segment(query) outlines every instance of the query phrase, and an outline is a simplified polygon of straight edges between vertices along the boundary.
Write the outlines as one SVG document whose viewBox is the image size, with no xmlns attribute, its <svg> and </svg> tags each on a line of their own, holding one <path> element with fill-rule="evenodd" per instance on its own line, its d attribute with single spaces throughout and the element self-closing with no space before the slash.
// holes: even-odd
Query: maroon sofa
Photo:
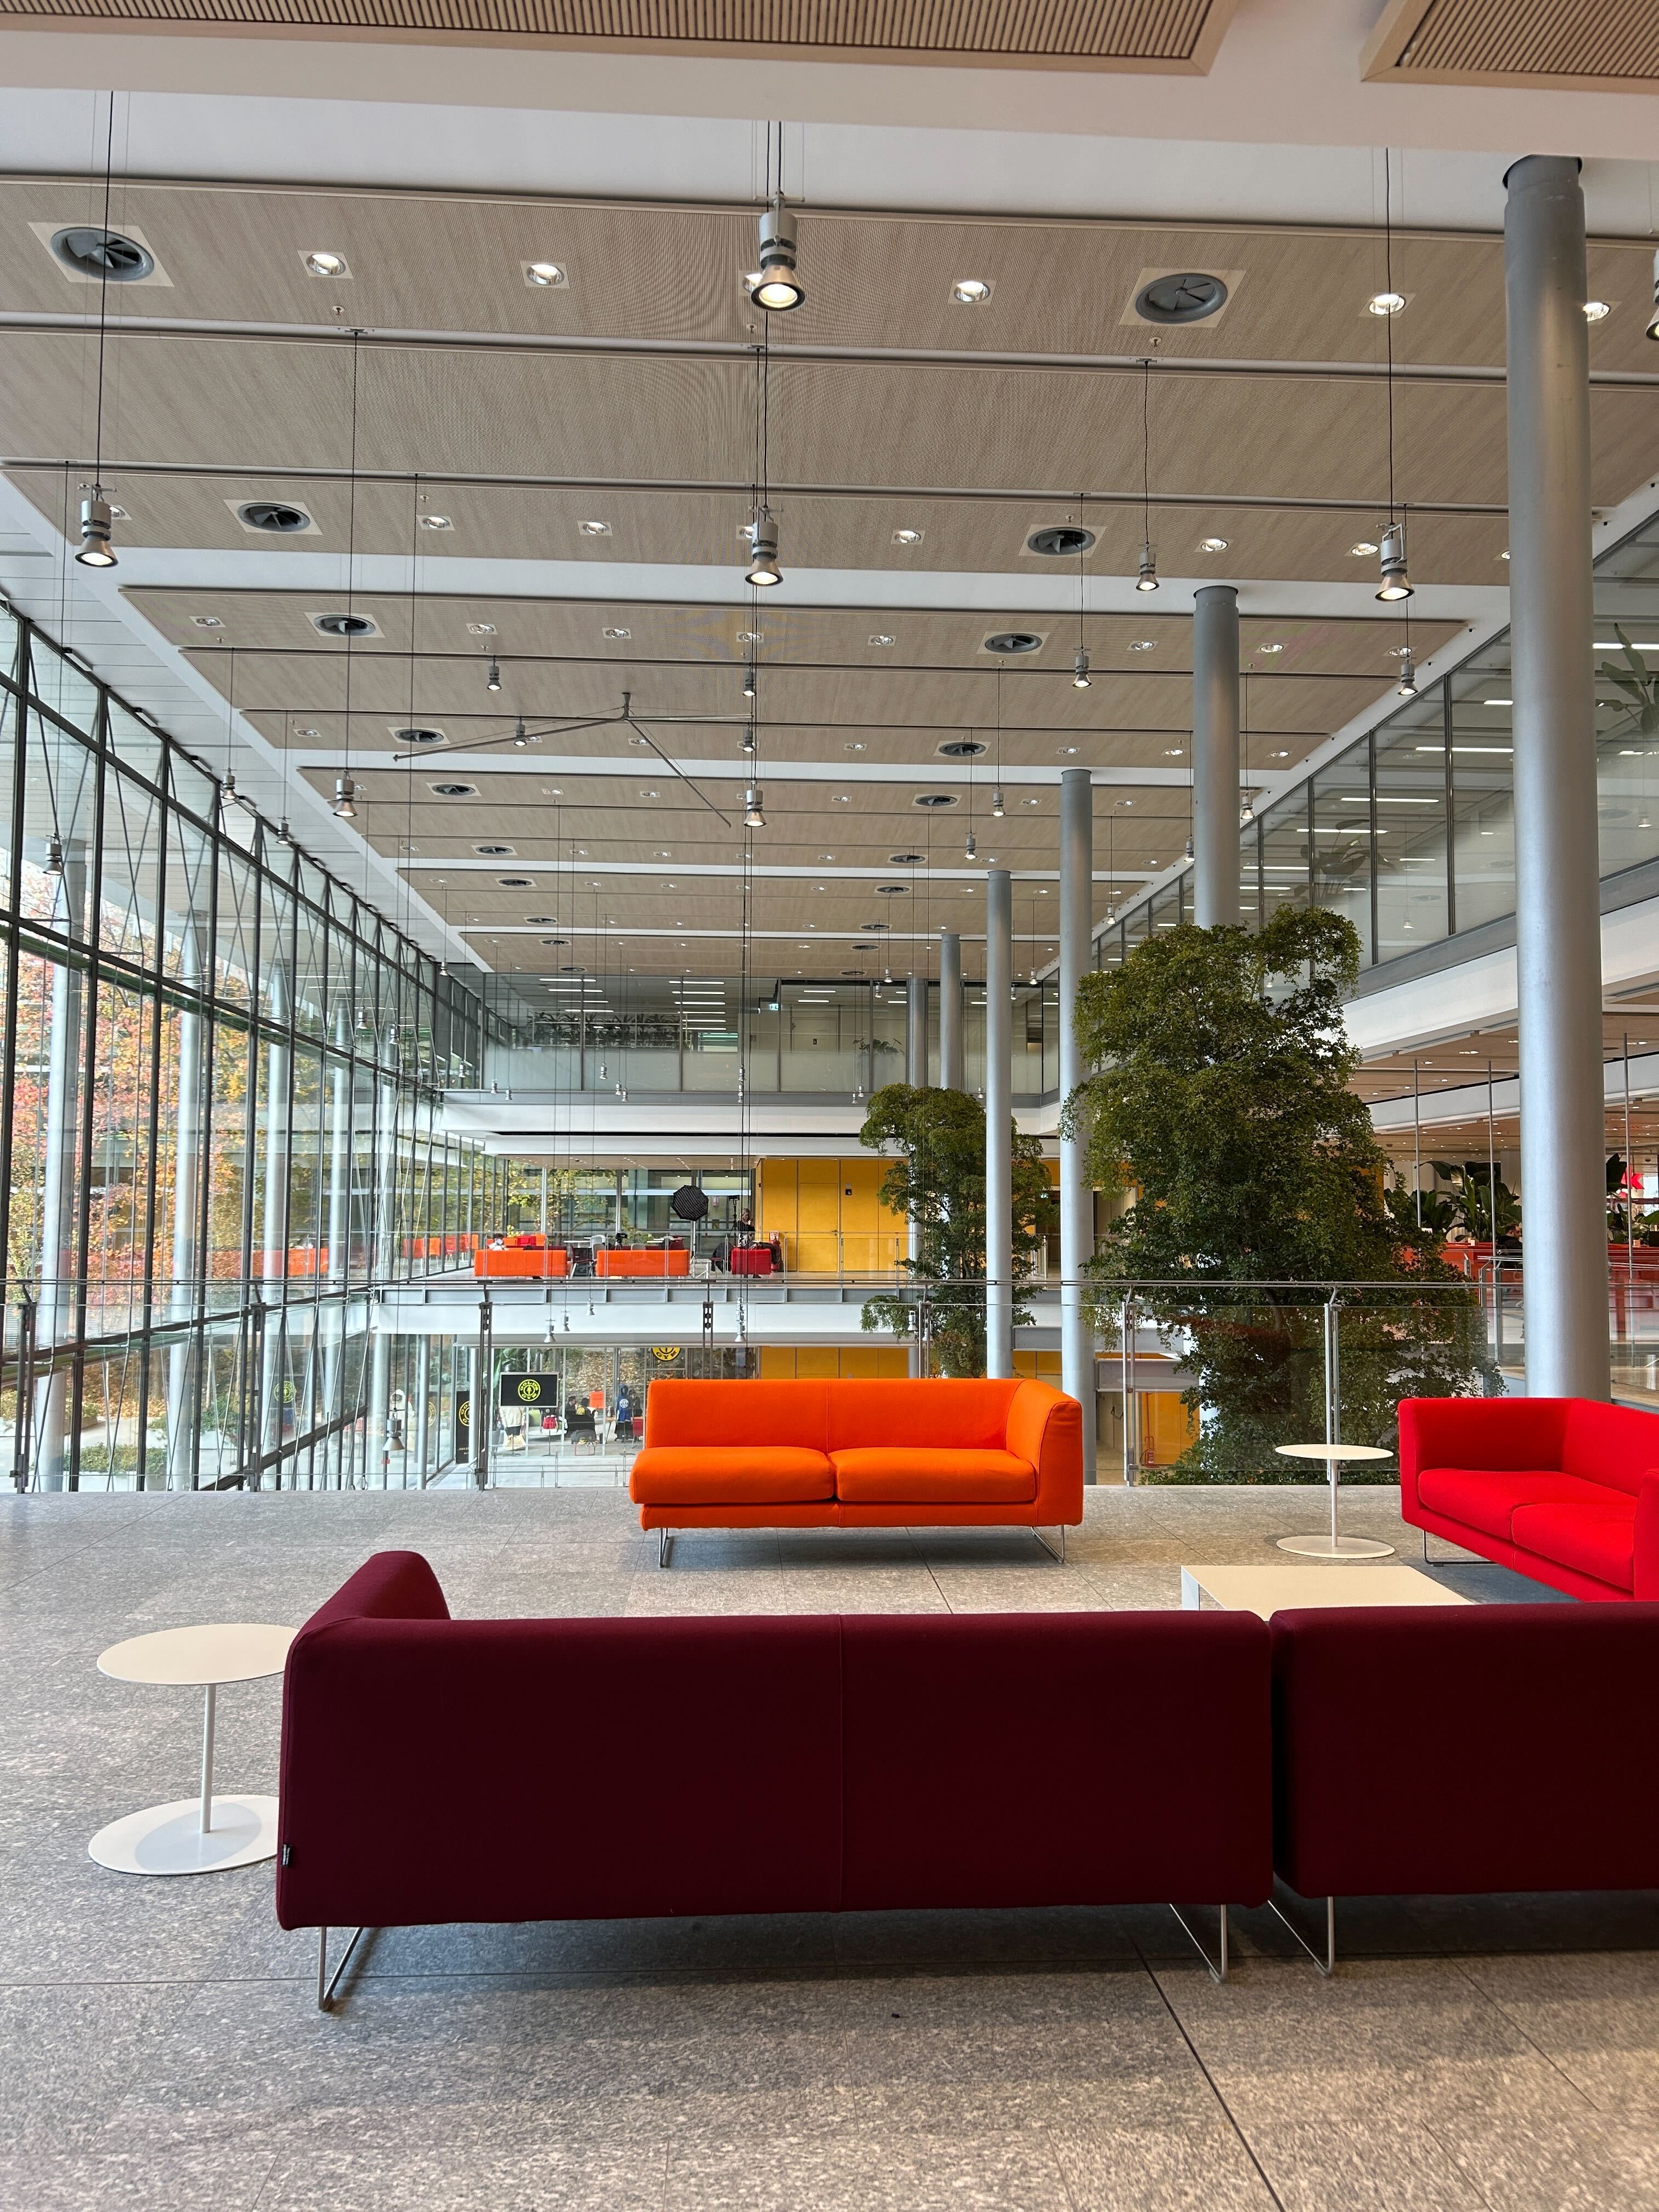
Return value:
<svg viewBox="0 0 1659 2212">
<path fill-rule="evenodd" d="M 1260 1904 L 1272 1887 L 1268 1630 L 1250 1613 L 1155 1613 L 453 1621 L 432 1570 L 417 1553 L 391 1552 L 368 1561 L 299 1632 L 284 1673 L 276 1911 L 283 1928 L 320 1928 L 319 2002 L 327 2002 L 326 1929 L 462 1922 L 1200 1900 Z"/>
<path fill-rule="evenodd" d="M 1622 1890 L 1659 1887 L 1659 1604 L 1601 1607 L 1547 1603 L 1440 1608 L 1347 1608 L 1279 1613 L 1272 1623 L 1275 1871 L 1302 1898 L 1326 1899 L 1325 1966 L 1334 1962 L 1334 1899 L 1340 1896 Z"/>
<path fill-rule="evenodd" d="M 1407 1522 L 1577 1597 L 1597 1600 L 1659 1599 L 1659 1417 L 1589 1400 L 1538 1398 L 1406 1400 L 1399 1407 L 1402 1516 Z"/>
</svg>

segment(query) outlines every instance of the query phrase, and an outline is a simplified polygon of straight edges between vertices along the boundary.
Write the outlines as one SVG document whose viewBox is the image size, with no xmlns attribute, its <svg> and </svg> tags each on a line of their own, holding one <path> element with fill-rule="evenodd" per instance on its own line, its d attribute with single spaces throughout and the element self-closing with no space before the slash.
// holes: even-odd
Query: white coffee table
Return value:
<svg viewBox="0 0 1659 2212">
<path fill-rule="evenodd" d="M 1252 1611 L 1266 1620 L 1280 1610 L 1347 1607 L 1425 1607 L 1467 1604 L 1471 1601 L 1403 1563 L 1387 1565 L 1182 1565 L 1182 1606 L 1197 1610 L 1206 1597 L 1224 1609 Z"/>
<path fill-rule="evenodd" d="M 118 1680 L 153 1685 L 202 1686 L 205 1691 L 200 1787 L 197 1796 L 125 1815 L 98 1832 L 88 1846 L 94 1861 L 114 1871 L 142 1875 L 183 1875 L 247 1865 L 275 1856 L 278 1801 L 271 1796 L 213 1796 L 213 1774 L 216 1690 L 223 1684 L 261 1679 L 282 1672 L 295 1630 L 265 1624 L 222 1624 L 179 1628 L 145 1635 L 109 1647 L 97 1660 L 100 1670 Z"/>
<path fill-rule="evenodd" d="M 1293 1459 L 1311 1461 L 1327 1465 L 1330 1491 L 1331 1522 L 1329 1534 L 1292 1536 L 1278 1540 L 1279 1549 L 1304 1557 L 1319 1559 L 1377 1559 L 1394 1557 L 1395 1547 L 1381 1540 L 1340 1534 L 1338 1524 L 1339 1486 L 1338 1471 L 1340 1462 L 1380 1462 L 1392 1458 L 1392 1452 L 1380 1448 L 1328 1443 L 1282 1444 L 1275 1448 L 1279 1455 Z"/>
</svg>

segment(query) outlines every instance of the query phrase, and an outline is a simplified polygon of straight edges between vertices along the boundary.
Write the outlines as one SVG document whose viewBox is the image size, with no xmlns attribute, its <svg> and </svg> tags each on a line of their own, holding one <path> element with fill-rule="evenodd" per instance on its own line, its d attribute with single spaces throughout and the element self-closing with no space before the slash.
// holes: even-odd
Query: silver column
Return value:
<svg viewBox="0 0 1659 2212">
<path fill-rule="evenodd" d="M 1193 809 L 1194 920 L 1199 927 L 1236 926 L 1240 922 L 1239 626 L 1237 589 L 1218 585 L 1200 589 L 1194 597 Z"/>
<path fill-rule="evenodd" d="M 173 1212 L 171 1317 L 179 1322 L 195 1318 L 201 1296 L 197 1279 L 202 1271 L 198 1218 L 201 1188 L 204 1112 L 204 1017 L 188 1000 L 179 1015 Z M 199 1406 L 199 1339 L 193 1330 L 168 1351 L 167 1480 L 169 1490 L 191 1489 L 196 1481 Z M 179 981 L 196 992 L 204 988 L 204 963 L 200 925 L 193 914 L 185 921 L 179 945 Z"/>
<path fill-rule="evenodd" d="M 79 967 L 60 961 L 52 966 L 50 1028 L 46 1042 L 47 1080 L 39 1262 L 40 1295 L 35 1340 L 39 1352 L 73 1334 L 76 1325 L 75 1269 L 76 1239 L 76 1164 L 82 1070 L 84 978 Z M 69 1371 L 61 1370 L 38 1385 L 35 1394 L 35 1474 L 40 1489 L 61 1492 L 66 1481 Z M 69 844 L 53 894 L 52 927 L 70 939 L 84 937 L 88 870 L 83 844 Z"/>
<path fill-rule="evenodd" d="M 326 1281 L 331 1286 L 343 1287 L 348 1280 L 351 1154 L 352 1077 L 349 1065 L 343 1057 L 325 1064 L 330 1103 L 329 1171 L 326 1200 Z M 347 1316 L 346 1301 L 341 1297 L 316 1304 L 313 1328 L 322 1343 L 320 1419 L 332 1424 L 344 1411 L 344 1346 Z M 337 1472 L 342 1487 L 348 1486 L 348 1441 L 343 1429 L 335 1431 L 326 1448 L 327 1461 Z M 343 1055 L 349 1045 L 349 1032 L 343 1013 L 335 1023 L 334 1042 Z"/>
<path fill-rule="evenodd" d="M 986 1038 L 985 1093 L 986 1148 L 987 1374 L 992 1377 L 1010 1377 L 1013 1375 L 1012 1169 L 1012 876 L 1006 869 L 992 869 L 987 876 Z"/>
<path fill-rule="evenodd" d="M 1086 1073 L 1075 1032 L 1074 1016 L 1078 988 L 1091 963 L 1092 914 L 1093 804 L 1091 771 L 1066 769 L 1061 775 L 1059 941 L 1060 1024 L 1059 1085 L 1062 1103 L 1083 1080 Z M 1097 1395 L 1094 1332 L 1086 1323 L 1082 1271 L 1093 1255 L 1093 1192 L 1086 1170 L 1086 1145 L 1079 1139 L 1061 1134 L 1060 1157 L 1061 1385 L 1080 1404 L 1083 1419 L 1083 1463 L 1085 1482 L 1095 1480 Z"/>
<path fill-rule="evenodd" d="M 260 1454 L 276 1451 L 283 1438 L 283 1395 L 288 1376 L 286 1319 L 292 1102 L 290 1092 L 290 1055 L 286 1033 L 290 1014 L 287 969 L 280 961 L 273 963 L 269 978 L 270 1019 L 283 1029 L 266 1048 L 264 1103 L 265 1132 L 261 1231 L 263 1296 L 266 1307 L 260 1390 Z M 280 1483 L 280 1462 L 270 1472 Z"/>
<path fill-rule="evenodd" d="M 960 936 L 956 931 L 942 931 L 939 946 L 939 1082 L 942 1088 L 962 1091 L 964 1080 L 963 1009 Z"/>
<path fill-rule="evenodd" d="M 1537 155 L 1519 160 L 1506 173 L 1505 242 L 1508 349 L 1508 436 L 1522 1173 L 1525 1220 L 1527 1387 L 1529 1395 L 1610 1396 L 1597 804 L 1593 698 L 1590 483 L 1584 207 L 1575 158 Z"/>
<path fill-rule="evenodd" d="M 928 1049 L 928 982 L 926 972 L 911 975 L 908 981 L 907 1013 L 907 1083 L 913 1087 L 928 1087 L 929 1057 Z"/>
</svg>

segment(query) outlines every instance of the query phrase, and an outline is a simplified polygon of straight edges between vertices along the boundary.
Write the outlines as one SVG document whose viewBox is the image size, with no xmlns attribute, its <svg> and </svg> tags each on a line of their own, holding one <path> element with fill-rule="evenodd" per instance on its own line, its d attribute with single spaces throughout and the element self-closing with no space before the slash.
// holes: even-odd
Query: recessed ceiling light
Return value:
<svg viewBox="0 0 1659 2212">
<path fill-rule="evenodd" d="M 971 305 L 985 304 L 990 299 L 994 288 L 992 281 L 971 277 L 954 281 L 951 291 L 951 299 L 955 304 Z"/>
<path fill-rule="evenodd" d="M 1079 746 L 1074 745 L 1063 745 L 1056 749 L 1061 755 L 1075 755 L 1079 750 Z"/>
<path fill-rule="evenodd" d="M 310 252 L 301 250 L 301 263 L 308 272 L 317 276 L 332 279 L 349 278 L 351 273 L 345 257 L 337 252 L 321 249 Z"/>
<path fill-rule="evenodd" d="M 896 641 L 893 635 L 882 633 L 870 635 L 868 641 L 869 646 L 872 647 L 886 647 L 893 646 Z"/>
<path fill-rule="evenodd" d="M 1278 760 L 1288 759 L 1290 755 L 1288 750 L 1277 750 L 1271 753 L 1269 757 L 1273 759 Z"/>
<path fill-rule="evenodd" d="M 611 535 L 611 527 L 608 522 L 598 520 L 580 520 L 578 523 L 579 533 L 587 538 L 597 538 Z"/>
<path fill-rule="evenodd" d="M 1285 648 L 1281 642 L 1266 642 L 1255 647 L 1257 651 L 1265 654 L 1273 655 L 1281 653 Z"/>
<path fill-rule="evenodd" d="M 895 530 L 892 534 L 892 542 L 896 544 L 907 547 L 916 545 L 923 541 L 924 533 L 921 530 L 909 527 L 902 527 Z"/>
<path fill-rule="evenodd" d="M 1352 557 L 1367 557 L 1375 556 L 1379 549 L 1376 542 L 1363 539 L 1353 543 L 1349 549 Z"/>
<path fill-rule="evenodd" d="M 1218 537 L 1206 537 L 1199 541 L 1199 550 L 1203 552 L 1211 554 L 1218 553 L 1228 549 L 1228 541 Z"/>
<path fill-rule="evenodd" d="M 537 260 L 520 263 L 526 284 L 535 289 L 562 289 L 568 286 L 568 275 L 563 266 L 550 260 Z"/>
<path fill-rule="evenodd" d="M 1611 312 L 1610 302 L 1598 300 L 1590 300 L 1583 302 L 1583 313 L 1588 322 L 1595 323 L 1605 319 Z"/>
<path fill-rule="evenodd" d="M 190 617 L 192 626 L 210 629 L 223 628 L 222 618 L 210 615 L 198 615 Z"/>
<path fill-rule="evenodd" d="M 496 627 L 493 623 L 479 622 L 469 622 L 465 626 L 467 634 L 476 636 L 492 636 L 496 635 Z"/>
<path fill-rule="evenodd" d="M 450 531 L 453 528 L 453 521 L 448 516 L 439 514 L 424 514 L 419 518 L 420 525 L 422 529 L 433 532 Z"/>
<path fill-rule="evenodd" d="M 1021 802 L 1027 808 L 1039 808 L 1042 801 L 1037 798 L 1027 798 Z"/>
<path fill-rule="evenodd" d="M 1500 560 L 1506 562 L 1510 560 L 1510 553 L 1506 548 L 1497 556 Z"/>
<path fill-rule="evenodd" d="M 1139 653 L 1146 652 L 1155 649 L 1155 640 L 1144 638 L 1131 641 L 1129 650 Z"/>
<path fill-rule="evenodd" d="M 854 752 L 860 752 L 866 749 L 866 744 L 863 741 L 846 741 L 842 749 Z"/>
<path fill-rule="evenodd" d="M 757 630 L 749 629 L 737 632 L 737 642 L 753 646 L 764 642 L 764 634 Z"/>
<path fill-rule="evenodd" d="M 1395 290 L 1382 290 L 1373 295 L 1366 302 L 1368 312 L 1377 318 L 1390 318 L 1402 311 L 1407 303 L 1405 295 Z"/>
<path fill-rule="evenodd" d="M 292 734 L 298 738 L 305 740 L 315 740 L 319 738 L 321 733 L 316 727 L 307 726 L 295 729 Z"/>
<path fill-rule="evenodd" d="M 605 641 L 627 641 L 631 638 L 631 629 L 627 627 L 619 626 L 616 627 L 605 627 L 602 630 L 602 636 Z"/>
<path fill-rule="evenodd" d="M 1183 756 L 1184 748 L 1178 746 L 1164 749 L 1164 757 L 1178 758 Z"/>
</svg>

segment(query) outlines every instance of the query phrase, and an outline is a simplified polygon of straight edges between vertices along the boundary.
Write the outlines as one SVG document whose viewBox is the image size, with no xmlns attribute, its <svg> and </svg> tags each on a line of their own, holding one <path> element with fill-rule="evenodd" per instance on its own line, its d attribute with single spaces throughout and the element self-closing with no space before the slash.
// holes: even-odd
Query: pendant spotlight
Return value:
<svg viewBox="0 0 1659 2212">
<path fill-rule="evenodd" d="M 746 788 L 744 804 L 744 825 L 751 829 L 761 829 L 766 826 L 763 806 L 763 793 L 760 786 L 752 784 Z"/>
<path fill-rule="evenodd" d="M 1086 649 L 1079 647 L 1075 656 L 1073 687 L 1080 690 L 1091 688 L 1090 665 L 1090 657 Z"/>
<path fill-rule="evenodd" d="M 765 588 L 780 585 L 783 579 L 779 556 L 779 536 L 776 520 L 764 503 L 755 509 L 750 527 L 752 554 L 744 578 L 749 586 Z"/>
<path fill-rule="evenodd" d="M 992 796 L 991 811 L 994 818 L 999 820 L 1005 817 L 1006 809 L 1003 791 L 998 787 L 994 789 Z"/>
<path fill-rule="evenodd" d="M 1255 820 L 1254 800 L 1255 792 L 1247 789 L 1243 793 L 1240 816 L 1241 826 L 1247 825 Z"/>
<path fill-rule="evenodd" d="M 50 839 L 43 872 L 48 876 L 62 876 L 64 869 L 64 847 L 60 837 L 55 835 Z"/>
<path fill-rule="evenodd" d="M 796 273 L 797 247 L 793 228 L 780 191 L 759 220 L 760 273 L 751 295 L 760 308 L 769 313 L 791 311 L 803 303 L 805 292 Z"/>
<path fill-rule="evenodd" d="M 346 820 L 355 820 L 357 815 L 355 804 L 356 787 L 350 775 L 342 773 L 337 779 L 336 789 L 331 811 L 336 817 Z"/>
<path fill-rule="evenodd" d="M 1143 593 L 1154 592 L 1160 588 L 1150 528 L 1150 382 L 1151 358 L 1142 361 L 1143 380 L 1143 532 L 1136 590 Z"/>
<path fill-rule="evenodd" d="M 1659 252 L 1656 252 L 1654 264 L 1653 311 L 1645 327 L 1645 334 L 1648 339 L 1659 343 Z"/>
<path fill-rule="evenodd" d="M 970 830 L 967 834 L 965 841 L 965 857 L 969 862 L 977 859 L 976 836 Z"/>
<path fill-rule="evenodd" d="M 515 748 L 522 749 L 526 747 L 530 741 L 526 732 L 523 716 L 519 716 L 516 720 L 513 743 Z"/>
<path fill-rule="evenodd" d="M 1152 592 L 1159 589 L 1159 581 L 1157 573 L 1154 550 L 1150 541 L 1145 541 L 1141 548 L 1138 578 L 1135 588 L 1140 592 Z"/>
<path fill-rule="evenodd" d="M 81 544 L 74 558 L 82 565 L 107 568 L 118 565 L 118 557 L 112 547 L 112 512 L 100 486 L 94 484 L 82 502 L 80 527 Z"/>
<path fill-rule="evenodd" d="M 740 743 L 740 750 L 746 754 L 754 755 L 757 750 L 757 739 L 754 725 L 751 723 L 745 726 Z"/>
<path fill-rule="evenodd" d="M 1189 834 L 1186 841 L 1185 850 L 1185 857 L 1189 862 L 1194 859 L 1194 842 L 1193 836 Z"/>
<path fill-rule="evenodd" d="M 745 667 L 742 691 L 742 695 L 745 699 L 753 700 L 757 696 L 757 686 L 756 665 L 751 660 Z"/>
<path fill-rule="evenodd" d="M 1376 596 L 1379 601 L 1389 602 L 1402 600 L 1413 595 L 1413 590 L 1407 572 L 1404 523 L 1392 523 L 1383 535 L 1380 548 L 1382 581 Z"/>
<path fill-rule="evenodd" d="M 1413 698 L 1419 695 L 1414 663 L 1409 647 L 1401 656 L 1397 688 L 1398 695 L 1403 698 Z"/>
<path fill-rule="evenodd" d="M 502 687 L 498 659 L 492 653 L 486 680 L 486 690 L 492 694 L 500 692 Z"/>
</svg>

